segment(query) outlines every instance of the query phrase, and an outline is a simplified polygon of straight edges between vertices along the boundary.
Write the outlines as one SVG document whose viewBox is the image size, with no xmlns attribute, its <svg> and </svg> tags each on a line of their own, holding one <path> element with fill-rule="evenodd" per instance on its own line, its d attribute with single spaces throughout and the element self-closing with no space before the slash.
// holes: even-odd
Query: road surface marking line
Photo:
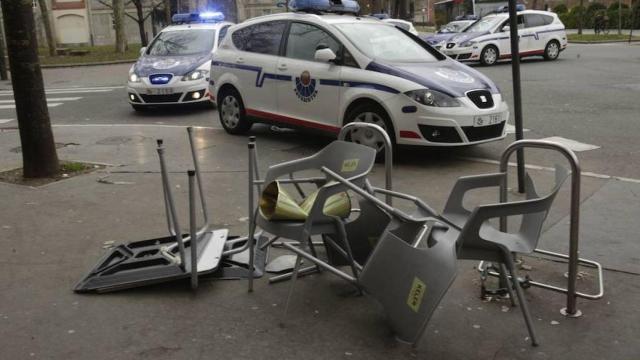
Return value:
<svg viewBox="0 0 640 360">
<path fill-rule="evenodd" d="M 0 124 L 5 124 L 9 122 L 13 121 L 13 119 L 0 119 Z"/>
<path fill-rule="evenodd" d="M 81 97 L 68 97 L 66 98 L 47 98 L 47 101 L 55 102 L 66 101 L 73 101 L 78 100 L 83 98 Z M 15 103 L 15 100 L 0 100 L 0 104 L 2 103 L 6 103 L 11 104 Z"/>
<path fill-rule="evenodd" d="M 15 109 L 16 107 L 16 105 L 15 104 L 11 104 L 9 105 L 0 105 L 0 109 Z M 56 107 L 63 104 L 64 103 L 57 103 L 53 102 L 55 103 L 47 103 L 48 107 Z"/>
<path fill-rule="evenodd" d="M 65 94 L 86 93 L 101 93 L 110 92 L 114 90 L 112 89 L 97 89 L 77 90 L 70 89 L 68 90 L 58 90 L 54 91 L 48 90 L 45 91 L 46 94 Z M 0 96 L 13 96 L 13 92 L 5 92 L 7 93 L 0 92 Z"/>
<path fill-rule="evenodd" d="M 554 137 L 549 137 L 540 139 L 536 139 L 539 140 L 553 142 L 563 145 L 573 151 L 576 152 L 586 151 L 598 149 L 600 148 L 600 146 L 583 143 L 573 140 L 557 136 L 552 136 Z"/>
<path fill-rule="evenodd" d="M 515 134 L 515 126 L 507 123 L 506 126 L 506 133 L 509 134 Z M 523 132 L 527 132 L 531 130 L 525 128 L 524 127 Z"/>
</svg>

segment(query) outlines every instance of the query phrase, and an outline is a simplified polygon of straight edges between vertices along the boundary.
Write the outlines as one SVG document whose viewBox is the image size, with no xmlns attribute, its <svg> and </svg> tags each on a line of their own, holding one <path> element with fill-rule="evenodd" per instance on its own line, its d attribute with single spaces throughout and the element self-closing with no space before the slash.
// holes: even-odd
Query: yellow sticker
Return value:
<svg viewBox="0 0 640 360">
<path fill-rule="evenodd" d="M 358 166 L 359 160 L 359 159 L 355 158 L 357 159 L 348 159 L 343 161 L 341 172 L 351 172 L 356 170 Z"/>
<path fill-rule="evenodd" d="M 419 310 L 424 294 L 426 290 L 426 286 L 424 282 L 422 282 L 418 277 L 414 277 L 412 285 L 410 291 L 408 295 L 407 304 L 416 314 Z"/>
</svg>

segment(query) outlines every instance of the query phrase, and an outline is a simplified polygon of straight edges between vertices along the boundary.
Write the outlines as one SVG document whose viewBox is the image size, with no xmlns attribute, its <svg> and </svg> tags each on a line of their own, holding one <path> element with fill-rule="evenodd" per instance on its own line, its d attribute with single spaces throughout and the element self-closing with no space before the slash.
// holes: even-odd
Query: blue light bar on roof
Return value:
<svg viewBox="0 0 640 360">
<path fill-rule="evenodd" d="M 205 12 L 201 13 L 180 13 L 172 15 L 172 23 L 187 23 L 210 22 L 216 22 L 225 20 L 224 14 L 220 12 Z"/>
<path fill-rule="evenodd" d="M 352 0 L 289 0 L 289 8 L 294 11 L 307 12 L 323 12 L 346 13 L 350 13 L 355 14 L 359 13 L 360 7 L 356 1 Z"/>
</svg>

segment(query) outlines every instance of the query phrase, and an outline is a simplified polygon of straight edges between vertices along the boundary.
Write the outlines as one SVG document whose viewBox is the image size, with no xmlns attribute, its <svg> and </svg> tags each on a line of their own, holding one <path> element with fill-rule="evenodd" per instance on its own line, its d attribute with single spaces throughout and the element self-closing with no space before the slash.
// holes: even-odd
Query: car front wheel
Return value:
<svg viewBox="0 0 640 360">
<path fill-rule="evenodd" d="M 544 56 L 545 60 L 549 60 L 548 61 L 557 59 L 559 57 L 560 49 L 559 43 L 557 41 L 553 40 L 548 43 L 547 44 L 544 51 Z"/>
<path fill-rule="evenodd" d="M 389 117 L 385 110 L 380 105 L 373 103 L 363 103 L 356 106 L 348 112 L 345 123 L 357 122 L 361 122 L 378 125 L 387 133 L 391 142 L 392 154 L 396 147 L 395 135 L 393 127 Z M 384 159 L 385 142 L 383 136 L 374 130 L 364 128 L 358 129 L 356 128 L 348 134 L 347 140 L 374 148 L 378 152 L 377 159 L 379 161 Z"/>
<path fill-rule="evenodd" d="M 480 57 L 480 61 L 483 65 L 488 66 L 492 65 L 496 63 L 499 57 L 499 53 L 497 48 L 493 45 L 489 45 L 484 48 L 481 53 Z"/>
<path fill-rule="evenodd" d="M 234 89 L 227 89 L 222 91 L 218 98 L 218 102 L 217 107 L 221 124 L 226 131 L 231 134 L 243 134 L 249 131 L 252 124 L 247 118 L 243 102 L 238 92 Z"/>
</svg>

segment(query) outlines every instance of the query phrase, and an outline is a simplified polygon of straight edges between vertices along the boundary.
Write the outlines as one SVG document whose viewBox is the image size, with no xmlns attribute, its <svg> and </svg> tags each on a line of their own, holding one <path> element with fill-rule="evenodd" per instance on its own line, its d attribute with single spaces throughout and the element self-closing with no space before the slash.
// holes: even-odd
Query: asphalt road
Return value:
<svg viewBox="0 0 640 360">
<path fill-rule="evenodd" d="M 572 45 L 554 62 L 546 62 L 536 58 L 522 61 L 522 78 L 523 108 L 526 138 L 542 138 L 557 136 L 600 147 L 596 149 L 578 153 L 584 171 L 639 179 L 640 133 L 640 45 L 617 44 L 583 45 Z M 123 86 L 129 63 L 112 66 L 46 69 L 44 75 L 47 89 L 52 89 L 48 95 L 51 117 L 53 125 L 76 124 L 130 124 L 196 126 L 220 127 L 216 110 L 201 108 L 175 109 L 136 114 L 127 103 Z M 451 150 L 421 149 L 401 152 L 398 161 L 414 163 L 446 160 L 451 157 L 463 156 L 497 160 L 501 151 L 514 136 L 509 136 L 506 141 Z M 492 67 L 476 67 L 497 83 L 513 109 L 510 62 L 506 62 Z M 0 128 L 17 127 L 10 91 L 0 91 Z M 550 161 L 544 153 L 532 152 L 527 154 L 527 161 L 533 164 L 549 165 Z M 6 82 L 0 85 L 5 89 L 11 89 Z M 76 90 L 52 90 L 72 87 Z"/>
</svg>

